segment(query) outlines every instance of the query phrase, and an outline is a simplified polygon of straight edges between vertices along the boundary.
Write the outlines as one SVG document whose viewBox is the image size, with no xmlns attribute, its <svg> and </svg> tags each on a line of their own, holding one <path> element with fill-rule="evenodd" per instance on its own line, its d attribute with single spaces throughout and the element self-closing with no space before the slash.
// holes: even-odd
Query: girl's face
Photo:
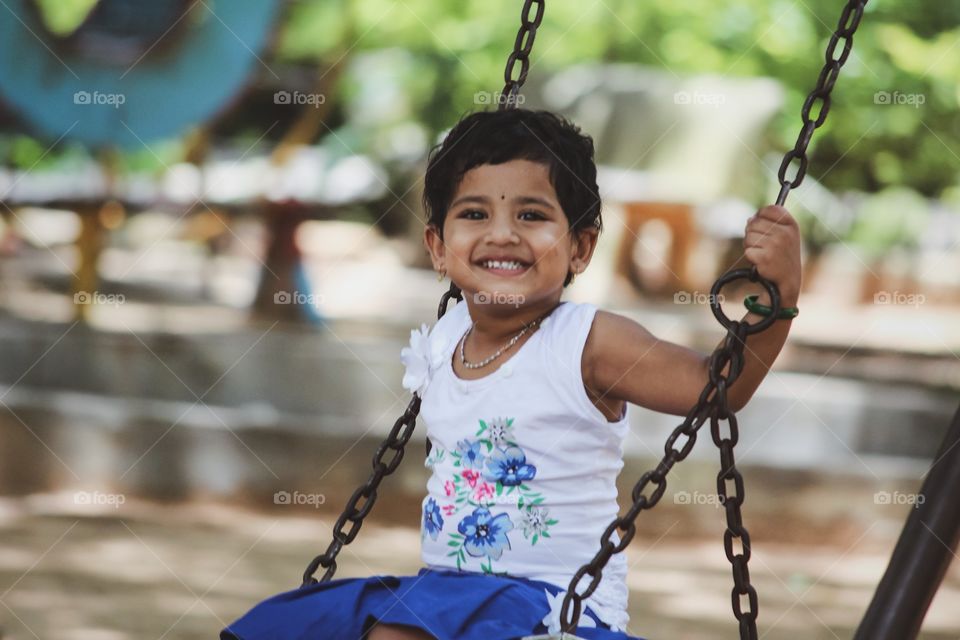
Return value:
<svg viewBox="0 0 960 640">
<path fill-rule="evenodd" d="M 527 160 L 514 160 L 497 165 L 481 165 L 465 173 L 447 212 L 441 241 L 435 227 L 427 226 L 424 239 L 431 252 L 435 269 L 444 269 L 471 303 L 516 307 L 532 306 L 558 301 L 568 272 L 581 273 L 588 263 L 597 239 L 596 230 L 585 230 L 578 234 L 571 234 L 567 217 L 561 208 L 550 180 L 547 166 Z M 496 266 L 488 264 L 490 260 L 518 263 Z"/>
</svg>

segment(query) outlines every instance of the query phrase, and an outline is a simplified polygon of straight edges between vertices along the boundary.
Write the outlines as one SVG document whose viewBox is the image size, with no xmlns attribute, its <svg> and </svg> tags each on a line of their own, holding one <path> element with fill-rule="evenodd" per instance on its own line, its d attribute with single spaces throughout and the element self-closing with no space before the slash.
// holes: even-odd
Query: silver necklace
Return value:
<svg viewBox="0 0 960 640">
<path fill-rule="evenodd" d="M 464 353 L 464 346 L 467 338 L 475 327 L 473 322 L 470 327 L 461 339 L 459 351 L 461 364 L 468 369 L 476 369 L 485 366 L 494 360 L 511 347 L 530 329 L 539 325 L 552 311 L 535 320 L 525 327 L 507 343 L 492 355 L 478 363 L 470 363 L 466 361 Z"/>
</svg>

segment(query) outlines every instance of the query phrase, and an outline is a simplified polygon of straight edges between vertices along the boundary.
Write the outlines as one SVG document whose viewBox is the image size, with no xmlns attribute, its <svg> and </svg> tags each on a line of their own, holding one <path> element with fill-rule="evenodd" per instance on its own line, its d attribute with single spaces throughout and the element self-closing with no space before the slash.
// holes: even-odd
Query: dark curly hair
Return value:
<svg viewBox="0 0 960 640">
<path fill-rule="evenodd" d="M 602 232 L 601 201 L 597 184 L 593 140 L 576 126 L 557 114 L 543 110 L 518 109 L 476 112 L 463 116 L 441 143 L 430 151 L 424 182 L 423 205 L 428 217 L 428 223 L 436 226 L 442 239 L 444 221 L 450 204 L 465 173 L 482 164 L 499 164 L 520 158 L 548 166 L 550 180 L 573 233 L 590 227 Z M 571 281 L 573 275 L 568 273 L 564 286 Z"/>
</svg>

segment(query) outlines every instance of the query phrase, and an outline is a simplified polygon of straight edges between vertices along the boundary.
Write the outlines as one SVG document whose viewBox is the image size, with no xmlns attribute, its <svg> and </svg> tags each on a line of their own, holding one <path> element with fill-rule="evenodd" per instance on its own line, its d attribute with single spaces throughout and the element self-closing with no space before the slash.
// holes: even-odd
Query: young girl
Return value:
<svg viewBox="0 0 960 640">
<path fill-rule="evenodd" d="M 572 575 L 599 550 L 602 533 L 618 513 L 616 484 L 630 403 L 684 417 L 708 381 L 707 356 L 656 338 L 630 319 L 597 310 L 596 306 L 561 301 L 562 290 L 588 266 L 602 226 L 592 140 L 557 115 L 520 109 L 471 114 L 460 121 L 431 155 L 425 179 L 424 205 L 430 216 L 424 239 L 437 272 L 448 275 L 464 295 L 432 328 L 412 332 L 411 345 L 400 353 L 407 370 L 402 385 L 421 396 L 421 414 L 431 446 L 426 465 L 432 471 L 422 505 L 421 554 L 425 567 L 415 576 L 339 579 L 281 594 L 262 603 L 221 633 L 222 640 L 284 640 L 322 638 L 504 640 L 560 631 L 560 608 Z M 800 287 L 799 232 L 785 208 L 763 207 L 747 224 L 744 255 L 781 290 L 782 307 L 794 306 Z M 600 586 L 585 603 L 576 635 L 593 639 L 635 638 L 628 627 L 626 554 L 614 554 L 605 568 Z M 778 355 L 790 328 L 787 319 L 748 339 L 743 371 L 728 393 L 729 405 L 735 412 L 745 405 Z M 758 322 L 761 317 L 748 312 L 743 320 Z M 770 305 L 765 292 L 758 302 Z"/>
</svg>

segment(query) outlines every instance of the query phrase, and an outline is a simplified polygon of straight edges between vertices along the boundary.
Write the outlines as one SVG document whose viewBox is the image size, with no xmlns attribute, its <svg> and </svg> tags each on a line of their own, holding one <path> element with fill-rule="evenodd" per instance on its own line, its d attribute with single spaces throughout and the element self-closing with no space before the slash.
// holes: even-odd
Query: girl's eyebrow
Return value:
<svg viewBox="0 0 960 640">
<path fill-rule="evenodd" d="M 517 204 L 536 204 L 549 209 L 554 209 L 555 207 L 547 201 L 541 198 L 534 196 L 517 196 L 513 201 Z M 489 204 L 491 200 L 487 197 L 482 195 L 466 195 L 454 201 L 450 206 L 451 209 L 462 203 L 472 202 L 482 204 Z"/>
</svg>

